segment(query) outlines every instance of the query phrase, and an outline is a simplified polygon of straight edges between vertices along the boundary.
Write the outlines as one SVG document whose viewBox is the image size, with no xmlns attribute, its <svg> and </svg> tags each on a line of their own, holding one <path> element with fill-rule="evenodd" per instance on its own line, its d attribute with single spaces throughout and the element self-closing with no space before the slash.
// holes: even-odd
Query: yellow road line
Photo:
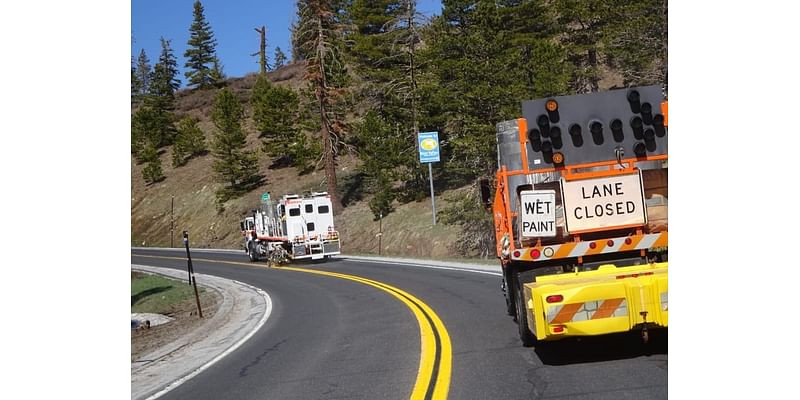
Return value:
<svg viewBox="0 0 800 400">
<path fill-rule="evenodd" d="M 275 269 L 310 273 L 350 280 L 377 288 L 390 294 L 405 304 L 416 317 L 420 329 L 421 347 L 420 364 L 415 385 L 412 391 L 411 400 L 426 399 L 438 400 L 447 398 L 452 370 L 452 347 L 448 332 L 438 315 L 426 304 L 414 296 L 400 289 L 384 283 L 358 276 L 326 271 L 292 267 L 279 267 Z M 259 264 L 194 258 L 195 261 L 251 266 Z M 176 257 L 141 255 L 133 255 L 139 257 L 173 259 L 185 260 L 185 257 Z"/>
</svg>

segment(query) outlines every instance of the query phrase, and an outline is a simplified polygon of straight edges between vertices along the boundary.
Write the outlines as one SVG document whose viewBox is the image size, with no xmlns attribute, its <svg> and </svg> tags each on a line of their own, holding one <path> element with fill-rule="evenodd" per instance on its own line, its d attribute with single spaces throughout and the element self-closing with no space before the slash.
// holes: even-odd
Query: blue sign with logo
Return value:
<svg viewBox="0 0 800 400">
<path fill-rule="evenodd" d="M 439 162 L 440 158 L 438 132 L 420 132 L 418 135 L 418 143 L 420 162 L 423 163 Z"/>
</svg>

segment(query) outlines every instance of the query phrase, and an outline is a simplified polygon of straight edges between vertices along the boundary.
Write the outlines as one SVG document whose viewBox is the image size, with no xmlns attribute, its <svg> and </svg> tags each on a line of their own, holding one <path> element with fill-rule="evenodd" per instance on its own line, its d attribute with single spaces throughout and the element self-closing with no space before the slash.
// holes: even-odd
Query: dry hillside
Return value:
<svg viewBox="0 0 800 400">
<path fill-rule="evenodd" d="M 215 182 L 211 167 L 214 158 L 210 154 L 192 159 L 186 165 L 176 168 L 171 167 L 171 146 L 161 152 L 162 166 L 166 180 L 147 186 L 141 175 L 142 166 L 131 159 L 131 236 L 133 246 L 170 246 L 170 206 L 174 196 L 174 246 L 181 246 L 181 231 L 189 230 L 192 247 L 228 248 L 235 249 L 243 248 L 238 226 L 240 219 L 259 204 L 261 194 L 268 191 L 275 197 L 283 194 L 325 190 L 323 182 L 324 171 L 301 175 L 293 168 L 269 169 L 272 162 L 265 154 L 259 153 L 259 172 L 266 177 L 262 186 L 240 198 L 228 201 L 223 212 L 218 214 L 215 206 L 214 193 L 219 184 Z M 383 219 L 383 254 L 423 257 L 448 258 L 457 256 L 452 247 L 459 231 L 458 226 L 432 225 L 430 199 L 420 202 L 395 205 L 396 211 Z M 355 183 L 354 175 L 358 160 L 353 157 L 343 157 L 338 167 L 340 192 L 347 204 L 344 210 L 334 218 L 342 236 L 343 252 L 353 254 L 378 253 L 378 222 L 374 220 L 367 204 L 369 196 L 360 196 L 361 189 Z M 198 117 L 209 144 L 215 128 L 209 119 L 216 90 L 184 90 L 178 93 L 176 112 L 178 118 L 188 115 Z M 257 76 L 253 74 L 241 78 L 230 79 L 227 84 L 237 95 L 245 106 L 246 113 L 245 128 L 248 133 L 248 145 L 256 150 L 260 143 L 253 125 L 249 104 L 250 92 Z M 267 74 L 274 83 L 298 89 L 302 84 L 303 64 L 291 64 Z M 445 206 L 448 193 L 437 194 L 437 210 Z"/>
</svg>

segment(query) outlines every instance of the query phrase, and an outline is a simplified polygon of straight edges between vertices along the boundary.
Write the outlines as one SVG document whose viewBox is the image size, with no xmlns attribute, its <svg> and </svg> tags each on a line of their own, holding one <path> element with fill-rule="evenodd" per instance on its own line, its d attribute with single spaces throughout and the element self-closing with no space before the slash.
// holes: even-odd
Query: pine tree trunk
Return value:
<svg viewBox="0 0 800 400">
<path fill-rule="evenodd" d="M 259 55 L 260 71 L 260 75 L 264 76 L 266 73 L 266 39 L 265 37 L 266 29 L 263 25 L 260 29 L 256 28 L 255 29 L 260 35 L 260 48 Z"/>
<path fill-rule="evenodd" d="M 318 79 L 317 98 L 319 105 L 321 121 L 321 133 L 323 144 L 323 152 L 325 173 L 328 193 L 330 195 L 334 212 L 338 212 L 342 209 L 337 192 L 337 182 L 334 155 L 329 131 L 328 120 L 326 105 L 326 89 L 327 89 L 324 53 L 322 50 L 322 44 L 324 41 L 322 22 L 321 16 L 317 15 L 318 39 L 318 44 L 317 55 L 319 66 L 320 79 Z"/>
</svg>

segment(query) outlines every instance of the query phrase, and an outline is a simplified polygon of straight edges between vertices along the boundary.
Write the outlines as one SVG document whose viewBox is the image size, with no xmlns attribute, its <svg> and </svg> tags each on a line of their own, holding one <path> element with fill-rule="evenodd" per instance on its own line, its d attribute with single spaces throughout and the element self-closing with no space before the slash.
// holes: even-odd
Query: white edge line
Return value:
<svg viewBox="0 0 800 400">
<path fill-rule="evenodd" d="M 264 297 L 266 304 L 266 311 L 255 328 L 249 332 L 246 336 L 217 356 L 208 362 L 187 375 L 175 381 L 156 393 L 146 398 L 145 400 L 154 400 L 176 388 L 187 381 L 191 379 L 210 367 L 235 350 L 252 337 L 267 321 L 272 311 L 272 304 L 270 296 L 264 291 L 245 283 L 228 279 L 231 281 L 251 288 L 255 290 Z"/>
<path fill-rule="evenodd" d="M 439 266 L 435 266 L 423 264 L 398 261 L 390 261 L 352 258 L 357 256 L 339 255 L 335 258 L 344 258 L 349 261 L 360 262 L 368 262 L 382 264 L 391 264 L 436 269 L 470 272 L 496 276 L 502 276 L 502 273 L 498 272 L 484 271 L 475 269 Z M 243 250 L 222 249 L 195 249 L 191 248 L 191 251 L 208 252 L 241 253 L 243 253 Z M 140 247 L 132 247 L 132 249 L 139 250 L 172 250 L 185 251 L 185 249 L 177 248 Z"/>
</svg>

